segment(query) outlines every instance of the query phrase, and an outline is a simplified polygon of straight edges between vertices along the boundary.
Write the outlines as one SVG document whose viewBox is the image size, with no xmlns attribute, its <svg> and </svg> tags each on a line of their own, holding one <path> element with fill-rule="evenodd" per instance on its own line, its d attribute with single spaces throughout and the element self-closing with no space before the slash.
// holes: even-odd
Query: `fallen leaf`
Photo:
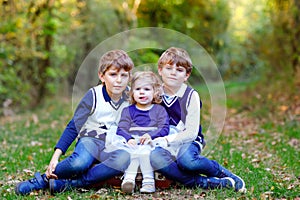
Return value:
<svg viewBox="0 0 300 200">
<path fill-rule="evenodd" d="M 251 162 L 253 163 L 257 163 L 261 162 L 261 160 L 254 158 L 256 159 L 252 159 Z"/>
<path fill-rule="evenodd" d="M 30 162 L 31 161 L 33 160 L 33 157 L 30 155 L 28 155 L 27 158 Z"/>
<path fill-rule="evenodd" d="M 34 115 L 33 113 L 32 118 L 34 124 L 38 124 L 39 120 L 37 115 L 35 113 Z"/>
<path fill-rule="evenodd" d="M 290 184 L 287 188 L 288 190 L 292 190 L 295 186 L 296 185 Z"/>
<path fill-rule="evenodd" d="M 93 199 L 97 199 L 101 198 L 101 196 L 97 194 L 92 194 L 89 198 Z"/>
<path fill-rule="evenodd" d="M 283 105 L 279 107 L 280 110 L 284 112 L 287 110 L 288 110 L 289 107 L 285 105 Z"/>
<path fill-rule="evenodd" d="M 28 175 L 32 175 L 34 172 L 28 169 L 23 169 L 23 173 L 24 172 Z"/>
</svg>

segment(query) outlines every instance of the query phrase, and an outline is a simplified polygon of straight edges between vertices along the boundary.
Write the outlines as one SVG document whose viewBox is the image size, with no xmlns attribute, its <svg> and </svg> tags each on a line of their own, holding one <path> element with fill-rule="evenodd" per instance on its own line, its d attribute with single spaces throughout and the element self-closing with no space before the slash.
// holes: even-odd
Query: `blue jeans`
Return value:
<svg viewBox="0 0 300 200">
<path fill-rule="evenodd" d="M 98 163 L 99 163 L 100 159 L 101 152 L 103 151 L 105 147 L 105 143 L 104 141 L 89 137 L 82 137 L 84 138 L 80 138 L 75 147 L 75 149 L 73 153 L 68 157 L 57 164 L 56 168 L 54 173 L 58 176 L 59 179 L 73 178 L 87 171 L 93 164 Z"/>
<path fill-rule="evenodd" d="M 172 156 L 170 152 L 160 147 L 157 148 L 151 152 L 150 157 L 151 164 L 154 169 L 161 173 L 168 178 L 174 180 L 183 184 L 189 187 L 195 187 L 199 186 L 201 187 L 207 183 L 207 177 L 216 176 L 219 172 L 219 164 L 215 161 L 210 160 L 200 155 L 199 156 L 200 150 L 195 142 L 191 143 L 185 144 L 181 146 L 178 154 L 178 158 L 175 160 L 173 156 Z M 199 175 L 201 173 L 207 176 L 203 176 Z"/>
<path fill-rule="evenodd" d="M 127 169 L 130 163 L 130 155 L 127 151 L 123 150 L 117 150 L 108 153 L 103 151 L 102 150 L 100 158 L 101 162 L 95 165 L 77 179 L 80 183 L 78 186 L 85 187 L 83 186 L 88 186 L 108 179 L 121 174 Z"/>
<path fill-rule="evenodd" d="M 199 174 L 203 174 L 209 177 L 217 177 L 219 173 L 220 166 L 218 162 L 214 160 L 211 160 L 201 155 L 201 150 L 197 144 L 196 145 L 196 141 L 191 143 L 187 143 L 181 146 L 177 156 L 177 163 L 180 168 L 185 171 L 188 171 L 193 172 Z"/>
<path fill-rule="evenodd" d="M 130 155 L 127 151 L 123 150 L 116 150 L 111 152 L 107 152 L 103 151 L 105 147 L 105 143 L 103 141 L 92 138 L 87 137 L 85 138 L 81 138 L 76 145 L 74 153 L 69 157 L 64 160 L 57 165 L 55 172 L 58 176 L 59 179 L 67 179 L 72 178 L 76 181 L 74 186 L 81 187 L 87 186 L 106 180 L 110 178 L 121 174 L 128 168 L 130 161 Z M 72 177 L 72 173 L 76 173 L 77 177 Z"/>
</svg>

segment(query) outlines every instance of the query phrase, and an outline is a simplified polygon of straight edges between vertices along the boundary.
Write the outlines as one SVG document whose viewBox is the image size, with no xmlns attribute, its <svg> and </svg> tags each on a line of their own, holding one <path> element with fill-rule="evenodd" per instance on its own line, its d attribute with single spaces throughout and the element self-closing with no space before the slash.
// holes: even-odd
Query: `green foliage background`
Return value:
<svg viewBox="0 0 300 200">
<path fill-rule="evenodd" d="M 185 0 L 128 0 L 124 1 L 114 0 L 92 0 L 86 1 L 76 0 L 40 0 L 36 1 L 20 0 L 0 0 L 0 24 L 0 100 L 1 104 L 0 115 L 4 113 L 4 101 L 13 100 L 10 106 L 15 110 L 34 107 L 43 102 L 48 95 L 59 94 L 70 94 L 77 72 L 86 55 L 97 45 L 111 36 L 124 31 L 140 27 L 160 27 L 178 31 L 191 37 L 204 47 L 216 62 L 224 79 L 242 79 L 272 77 L 278 74 L 292 81 L 299 79 L 299 63 L 300 47 L 299 43 L 300 31 L 300 6 L 297 0 L 262 0 L 239 1 L 233 0 L 199 0 L 195 1 Z M 160 51 L 149 49 L 145 49 L 133 56 L 136 65 L 153 62 L 158 59 Z M 198 74 L 193 73 L 192 81 L 199 80 Z"/>
<path fill-rule="evenodd" d="M 0 196 L 5 199 L 148 199 L 154 198 L 173 199 L 299 199 L 300 173 L 299 155 L 300 151 L 299 133 L 300 105 L 300 1 L 294 0 L 137 0 L 0 0 L 0 141 L 1 145 L 0 154 L 0 174 L 3 178 L 0 182 Z M 248 190 L 248 194 L 241 194 L 228 190 L 216 190 L 208 191 L 198 188 L 193 190 L 182 187 L 176 189 L 164 190 L 149 196 L 141 194 L 127 196 L 113 188 L 102 188 L 98 191 L 83 192 L 71 191 L 54 197 L 47 192 L 36 192 L 27 197 L 16 196 L 13 190 L 16 182 L 33 177 L 34 172 L 46 170 L 55 143 L 59 138 L 72 113 L 70 98 L 77 71 L 85 58 L 95 46 L 112 36 L 121 32 L 141 27 L 160 27 L 178 31 L 189 36 L 203 46 L 215 61 L 225 82 L 227 101 L 227 114 L 224 128 L 218 143 L 208 157 L 217 161 L 244 178 Z M 210 117 L 210 95 L 199 74 L 193 71 L 191 81 L 199 92 L 204 103 L 204 107 L 201 116 L 201 122 L 205 129 Z M 156 63 L 162 50 L 154 49 L 140 49 L 129 53 L 137 67 L 146 63 Z M 133 42 L 143 42 L 139 37 Z M 23 113 L 13 115 L 11 111 Z M 159 36 L 155 42 L 161 42 Z"/>
</svg>

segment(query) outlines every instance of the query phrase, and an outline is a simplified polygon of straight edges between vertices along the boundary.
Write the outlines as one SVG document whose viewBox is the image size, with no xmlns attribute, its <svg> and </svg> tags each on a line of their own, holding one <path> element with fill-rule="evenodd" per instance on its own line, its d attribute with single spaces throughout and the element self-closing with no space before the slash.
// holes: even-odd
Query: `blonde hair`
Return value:
<svg viewBox="0 0 300 200">
<path fill-rule="evenodd" d="M 101 57 L 99 62 L 98 73 L 102 73 L 103 74 L 112 66 L 116 67 L 118 70 L 123 69 L 127 72 L 131 71 L 134 66 L 134 64 L 133 62 L 126 52 L 122 50 L 118 50 L 118 49 L 116 50 L 108 51 Z"/>
<path fill-rule="evenodd" d="M 174 65 L 172 64 L 176 64 L 176 66 L 180 66 L 185 68 L 188 75 L 189 74 L 192 72 L 192 62 L 190 57 L 187 51 L 181 48 L 175 47 L 170 47 L 161 55 L 158 61 L 158 68 L 161 68 L 167 64 Z"/>
<path fill-rule="evenodd" d="M 133 105 L 134 104 L 137 102 L 134 100 L 133 93 L 134 88 L 136 88 L 136 81 L 141 79 L 143 82 L 144 83 L 149 84 L 153 87 L 154 93 L 152 103 L 157 104 L 161 103 L 162 99 L 163 90 L 162 89 L 162 83 L 161 81 L 156 74 L 151 71 L 139 71 L 141 72 L 137 72 L 132 76 L 131 83 L 131 88 L 129 92 L 130 101 Z"/>
</svg>

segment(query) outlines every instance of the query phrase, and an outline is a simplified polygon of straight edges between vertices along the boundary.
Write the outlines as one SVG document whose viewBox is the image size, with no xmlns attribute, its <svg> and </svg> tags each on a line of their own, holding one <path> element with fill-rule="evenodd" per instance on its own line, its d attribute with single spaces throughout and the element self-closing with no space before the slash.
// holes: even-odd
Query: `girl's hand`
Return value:
<svg viewBox="0 0 300 200">
<path fill-rule="evenodd" d="M 140 144 L 148 144 L 151 140 L 151 136 L 147 133 L 143 135 L 140 139 Z"/>
<path fill-rule="evenodd" d="M 129 139 L 127 143 L 131 146 L 133 147 L 137 145 L 137 144 L 135 140 L 136 139 Z"/>
</svg>

